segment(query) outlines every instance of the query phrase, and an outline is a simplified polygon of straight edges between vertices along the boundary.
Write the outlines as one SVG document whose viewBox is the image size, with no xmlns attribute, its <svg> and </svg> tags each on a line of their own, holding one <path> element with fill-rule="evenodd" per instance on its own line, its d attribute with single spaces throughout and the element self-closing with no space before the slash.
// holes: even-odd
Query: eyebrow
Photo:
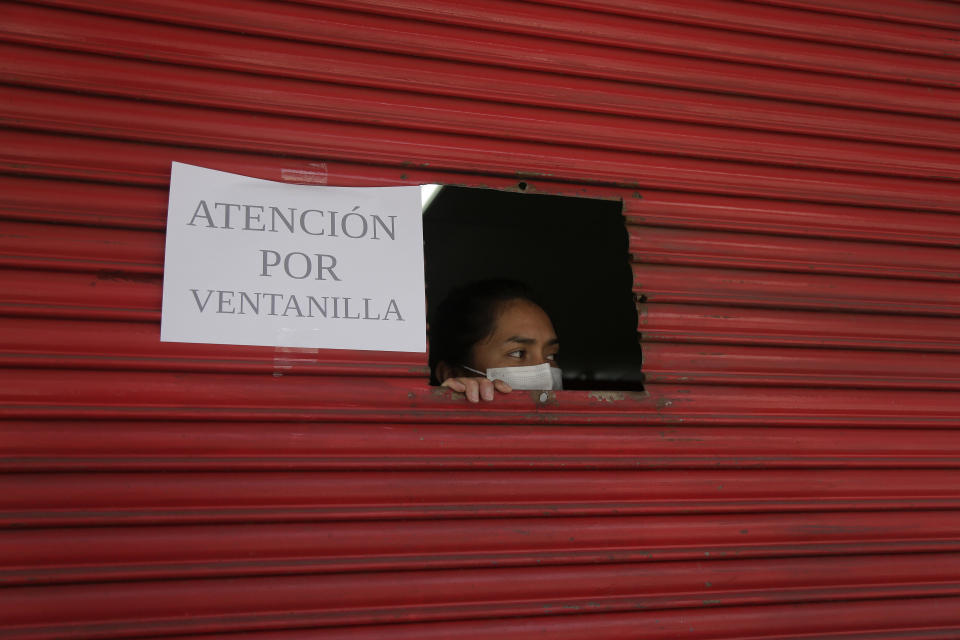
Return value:
<svg viewBox="0 0 960 640">
<path fill-rule="evenodd" d="M 503 341 L 506 343 L 512 342 L 522 344 L 532 344 L 536 342 L 536 340 L 532 338 L 520 336 L 513 336 Z M 559 338 L 554 338 L 546 343 L 546 346 L 551 346 L 559 343 Z"/>
</svg>

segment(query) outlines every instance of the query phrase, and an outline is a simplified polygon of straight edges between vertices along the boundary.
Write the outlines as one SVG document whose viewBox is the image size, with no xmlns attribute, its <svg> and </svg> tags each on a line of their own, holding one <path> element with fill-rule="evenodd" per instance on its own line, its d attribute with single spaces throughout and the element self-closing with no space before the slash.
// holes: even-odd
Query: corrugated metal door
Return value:
<svg viewBox="0 0 960 640">
<path fill-rule="evenodd" d="M 0 558 L 2 637 L 22 639 L 239 637 L 254 639 L 385 638 L 951 638 L 960 637 L 960 182 L 958 5 L 925 0 L 642 0 L 456 1 L 62 0 L 1 5 L 0 328 L 2 447 Z M 158 343 L 165 194 L 172 160 L 277 180 L 349 186 L 443 182 L 623 198 L 631 239 L 648 385 L 647 392 L 563 392 L 542 402 L 520 393 L 480 408 L 426 386 L 423 357 Z"/>
</svg>

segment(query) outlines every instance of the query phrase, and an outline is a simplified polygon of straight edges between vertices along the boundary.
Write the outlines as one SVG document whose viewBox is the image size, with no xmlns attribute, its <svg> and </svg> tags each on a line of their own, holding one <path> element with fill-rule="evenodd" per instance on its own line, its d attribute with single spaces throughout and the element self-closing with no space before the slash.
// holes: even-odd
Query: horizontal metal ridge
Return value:
<svg viewBox="0 0 960 640">
<path fill-rule="evenodd" d="M 324 6 L 420 21 L 521 34 L 610 47 L 617 47 L 825 73 L 836 73 L 888 79 L 901 82 L 942 84 L 956 87 L 956 79 L 960 72 L 960 62 L 854 47 L 793 40 L 782 36 L 772 36 L 633 17 L 526 3 L 521 5 L 500 0 L 467 0 L 453 4 L 439 0 L 301 0 L 302 4 Z M 931 35 L 943 35 L 930 29 Z"/>
<path fill-rule="evenodd" d="M 795 238 L 786 236 L 631 225 L 628 229 L 630 236 L 629 249 L 635 262 L 645 265 L 709 267 L 863 276 L 881 278 L 960 281 L 960 247 L 918 247 L 893 243 L 857 242 L 846 240 Z M 154 275 L 162 275 L 163 253 L 162 232 L 12 221 L 0 220 L 0 266 L 78 271 L 112 271 Z M 898 285 L 893 282 L 888 285 L 893 293 Z"/>
<path fill-rule="evenodd" d="M 312 376 L 248 374 L 20 369 L 2 369 L 0 375 L 0 419 L 104 419 L 197 420 L 365 422 L 394 422 L 400 419 L 410 423 L 622 425 L 667 424 L 753 426 L 757 425 L 955 428 L 960 408 L 956 392 L 942 391 L 842 389 L 697 385 L 651 385 L 646 392 L 614 391 L 517 391 L 483 407 L 465 402 L 461 394 L 409 379 L 364 377 L 321 379 Z"/>
<path fill-rule="evenodd" d="M 0 471 L 268 469 L 281 470 L 415 469 L 704 469 L 843 468 L 947 468 L 960 466 L 960 430 L 804 428 L 769 425 L 758 427 L 728 426 L 722 428 L 656 424 L 607 427 L 596 425 L 581 426 L 505 424 L 474 424 L 460 420 L 437 424 L 404 421 L 400 418 L 380 424 L 199 421 L 161 421 L 7 420 L 2 423 L 4 450 Z M 614 404 L 617 393 L 594 392 Z"/>
<path fill-rule="evenodd" d="M 340 186 L 377 186 L 439 182 L 469 186 L 492 186 L 517 190 L 518 180 L 532 193 L 543 192 L 564 195 L 603 197 L 621 196 L 627 204 L 628 215 L 646 191 L 636 184 L 623 188 L 612 186 L 572 185 L 558 180 L 559 176 L 535 175 L 529 172 L 496 174 L 488 173 L 473 177 L 432 167 L 412 166 L 391 167 L 293 157 L 178 147 L 174 145 L 152 144 L 0 129 L 0 170 L 22 176 L 17 178 L 31 180 L 29 176 L 110 182 L 124 187 L 145 186 L 168 187 L 170 157 L 186 163 L 272 180 L 312 184 L 336 184 Z M 696 224 L 709 225 L 713 208 L 707 204 L 715 199 L 723 205 L 717 209 L 718 215 L 740 202 L 769 204 L 795 211 L 813 211 L 828 215 L 836 207 L 819 204 L 735 198 L 713 194 L 654 191 L 651 197 L 651 207 L 670 207 L 673 212 L 691 202 L 703 212 Z M 911 211 L 929 230 L 943 214 Z M 818 225 L 808 225 L 807 232 L 822 234 Z M 945 211 L 956 211 L 956 202 L 945 203 Z M 753 217 L 772 219 L 765 211 L 759 211 Z M 908 217 L 908 211 L 901 210 L 890 215 Z M 895 230 L 902 225 L 891 221 L 886 226 Z M 885 202 L 877 207 L 895 206 L 893 202 Z M 161 208 L 157 218 L 164 220 Z"/>
<path fill-rule="evenodd" d="M 130 473 L 25 473 L 0 476 L 0 525 L 12 528 L 170 523 L 424 519 L 478 517 L 591 516 L 759 512 L 914 510 L 960 508 L 960 483 L 956 469 L 848 469 L 644 470 L 541 470 L 507 471 L 491 470 L 274 472 L 270 471 Z"/>
<path fill-rule="evenodd" d="M 806 10 L 841 15 L 848 15 L 915 25 L 927 25 L 947 29 L 960 27 L 960 18 L 950 2 L 942 2 L 927 0 L 886 0 L 883 4 L 862 0 L 844 0 L 840 2 L 833 0 L 804 0 L 800 3 L 796 0 L 750 0 L 757 3 L 791 7 L 798 7 Z"/>
<path fill-rule="evenodd" d="M 946 596 L 808 603 L 774 604 L 762 607 L 748 606 L 715 607 L 708 596 L 700 602 L 701 608 L 587 615 L 569 615 L 584 612 L 582 608 L 575 608 L 562 614 L 397 624 L 374 624 L 319 628 L 295 616 L 287 617 L 281 614 L 237 634 L 227 632 L 211 635 L 226 625 L 234 630 L 243 617 L 224 620 L 196 620 L 186 634 L 175 636 L 184 640 L 230 640 L 234 638 L 254 640 L 446 640 L 453 638 L 468 640 L 532 639 L 578 640 L 593 638 L 600 640 L 620 640 L 637 637 L 637 630 L 642 629 L 644 638 L 652 640 L 706 640 L 724 637 L 748 640 L 775 637 L 779 640 L 802 640 L 816 634 L 826 637 L 842 631 L 844 640 L 953 640 L 960 631 L 954 612 L 960 605 L 960 598 Z M 42 627 L 33 635 L 28 627 L 14 637 L 20 640 L 56 640 L 62 638 L 75 638 L 73 624 Z M 139 635 L 156 629 L 154 625 L 132 623 L 132 630 Z"/>
<path fill-rule="evenodd" d="M 647 226 L 632 226 L 627 228 L 630 236 L 629 249 L 635 263 L 785 271 L 794 272 L 937 280 L 960 280 L 960 248 L 922 247 L 889 242 L 859 242 L 819 238 L 803 238 L 706 230 L 681 229 Z M 960 302 L 960 290 L 956 298 Z M 956 222 L 960 225 L 960 215 Z"/>
<path fill-rule="evenodd" d="M 626 194 L 623 200 L 623 212 L 629 224 L 678 228 L 773 234 L 804 237 L 889 242 L 904 245 L 919 245 L 960 247 L 960 217 L 954 213 L 933 213 L 877 207 L 864 207 L 818 204 L 754 198 L 743 198 L 704 194 L 683 193 L 644 189 L 642 193 Z"/>
<path fill-rule="evenodd" d="M 70 225 L 141 229 L 164 231 L 168 196 L 167 189 L 116 184 L 102 184 L 62 179 L 56 180 L 0 174 L 0 190 L 5 194 L 0 204 L 0 219 Z"/>
<path fill-rule="evenodd" d="M 148 231 L 67 225 L 61 223 L 43 224 L 28 222 L 0 220 L 0 267 L 41 268 L 75 271 L 110 271 L 137 274 L 163 275 L 164 234 L 160 231 Z"/>
<path fill-rule="evenodd" d="M 114 320 L 159 321 L 162 290 L 162 281 L 159 275 L 127 273 L 106 269 L 95 272 L 62 272 L 15 269 L 1 270 L 4 286 L 0 291 L 0 315 L 85 318 Z"/>
<path fill-rule="evenodd" d="M 200 371 L 228 373 L 269 373 L 307 375 L 386 376 L 427 378 L 426 354 L 414 353 L 200 344 L 161 342 L 159 325 L 153 322 L 72 321 L 63 319 L 0 317 L 0 366 L 77 369 Z"/>
<path fill-rule="evenodd" d="M 262 153 L 310 156 L 323 149 L 325 159 L 335 158 L 400 166 L 417 157 L 419 162 L 465 172 L 513 173 L 527 171 L 572 181 L 632 183 L 642 174 L 646 183 L 661 187 L 881 206 L 954 209 L 960 193 L 960 182 L 765 165 L 599 149 L 587 149 L 558 144 L 484 138 L 466 138 L 461 134 L 400 130 L 357 123 L 327 123 L 299 118 L 263 116 L 233 111 L 199 109 L 177 105 L 137 102 L 87 96 L 71 96 L 69 109 L 63 109 L 63 94 L 9 87 L 0 88 L 0 95 L 8 98 L 0 112 L 0 123 L 73 135 L 95 135 L 147 143 L 174 144 L 241 152 L 254 148 Z"/>
<path fill-rule="evenodd" d="M 631 0 L 534 0 L 540 4 L 552 6 L 562 6 L 654 19 L 777 36 L 786 36 L 811 41 L 953 57 L 960 57 L 960 48 L 946 31 L 942 13 L 938 13 L 932 29 L 918 29 L 915 20 L 909 24 L 897 24 L 881 20 L 871 20 L 876 14 L 877 3 L 868 3 L 875 10 L 860 15 L 823 14 L 830 9 L 821 3 L 822 11 L 806 9 L 811 3 L 768 2 L 750 2 L 746 4 L 727 0 L 645 0 L 642 4 Z M 898 6 L 903 9 L 922 5 L 909 1 Z M 934 2 L 925 6 L 944 9 L 944 3 Z M 833 3 L 833 7 L 839 8 L 843 6 Z"/>
<path fill-rule="evenodd" d="M 710 305 L 644 304 L 639 306 L 639 329 L 645 342 L 676 342 L 710 344 L 772 345 L 879 350 L 898 350 L 954 353 L 960 350 L 960 324 L 953 318 L 924 316 L 750 308 L 729 306 L 727 300 L 719 299 Z"/>
<path fill-rule="evenodd" d="M 583 425 L 472 424 L 452 419 L 447 423 L 404 422 L 400 414 L 394 420 L 371 424 L 202 421 L 110 420 L 5 420 L 0 427 L 4 450 L 0 463 L 2 472 L 249 470 L 511 470 L 771 469 L 835 468 L 862 469 L 905 468 L 928 469 L 960 467 L 960 430 L 927 430 L 915 427 L 863 429 L 785 427 L 780 425 L 705 427 L 660 424 L 615 426 Z M 596 392 L 597 396 L 616 402 L 616 393 Z"/>
<path fill-rule="evenodd" d="M 129 59 L 168 64 L 149 66 L 151 74 L 161 76 L 151 83 L 156 100 L 166 96 L 162 71 L 172 63 L 179 73 L 204 78 L 219 69 L 219 81 L 228 85 L 230 76 L 249 81 L 253 73 L 258 81 L 278 86 L 304 87 L 293 79 L 307 80 L 306 87 L 291 91 L 310 94 L 310 83 L 332 83 L 425 94 L 433 97 L 454 96 L 473 102 L 528 105 L 590 113 L 607 113 L 639 118 L 713 124 L 751 130 L 770 130 L 790 133 L 951 148 L 960 146 L 960 123 L 943 113 L 938 117 L 892 113 L 863 108 L 811 104 L 780 99 L 774 111 L 767 99 L 560 74 L 549 70 L 525 70 L 353 49 L 348 51 L 334 46 L 263 38 L 254 40 L 242 35 L 216 31 L 200 32 L 153 23 L 135 22 L 33 6 L 11 6 L 0 29 L 8 41 L 42 46 L 26 50 L 28 64 L 21 69 L 24 48 L 6 44 L 2 69 L 9 82 L 61 83 L 65 86 L 95 86 L 104 91 L 104 84 L 64 76 L 65 61 L 78 57 L 74 65 L 88 72 L 99 63 L 111 68 L 137 64 Z M 260 104 L 302 112 L 296 96 L 285 99 L 284 94 L 256 92 Z M 245 95 L 237 103 L 238 107 L 251 102 L 255 96 Z M 98 57 L 77 56 L 66 51 L 96 53 Z M 43 64 L 43 60 L 58 60 L 60 69 Z M 179 43 L 175 50 L 166 46 L 172 39 Z M 135 84 L 142 85 L 148 79 L 140 77 Z M 44 49 L 56 45 L 57 52 Z"/>
<path fill-rule="evenodd" d="M 74 90 L 85 93 L 253 112 L 378 125 L 388 121 L 397 127 L 580 146 L 806 167 L 831 168 L 846 171 L 947 179 L 960 179 L 960 152 L 854 141 L 716 127 L 709 122 L 691 124 L 461 99 L 275 78 L 257 78 L 258 91 L 250 91 L 251 77 L 231 72 L 217 72 L 39 50 L 0 46 L 0 53 L 16 71 L 7 74 L 10 80 L 33 86 Z M 45 109 L 45 94 L 15 93 L 7 98 L 12 102 L 25 101 L 23 108 L 39 113 Z M 741 144 L 748 137 L 750 145 Z"/>
<path fill-rule="evenodd" d="M 960 247 L 960 216 L 949 213 L 926 213 L 921 211 L 819 204 L 690 193 L 599 187 L 588 188 L 538 179 L 525 179 L 526 192 L 589 197 L 621 198 L 628 224 L 674 228 L 746 232 L 805 237 L 887 242 L 910 245 Z M 5 194 L 0 206 L 0 218 L 33 222 L 139 229 L 163 230 L 167 213 L 167 188 L 162 176 L 158 175 L 154 186 L 138 186 L 116 183 L 105 184 L 73 180 L 0 174 L 0 189 Z M 420 179 L 517 190 L 517 180 L 492 176 L 472 177 L 433 171 L 429 177 L 425 173 Z M 381 185 L 416 184 L 418 171 L 363 167 L 369 173 L 364 182 L 368 186 Z M 356 182 L 359 167 L 339 163 L 323 163 L 321 176 L 332 185 Z M 255 176 L 277 180 L 293 178 L 302 170 L 305 181 L 311 177 L 307 169 L 273 169 L 278 160 L 266 157 Z M 24 141 L 33 138 L 41 146 L 50 142 L 49 136 L 25 134 Z M 125 146 L 128 159 L 136 152 Z M 158 152 L 167 152 L 167 148 L 155 147 Z"/>
<path fill-rule="evenodd" d="M 812 602 L 841 603 L 869 598 L 877 600 L 960 595 L 960 554 L 925 554 L 921 555 L 733 560 L 722 562 L 663 562 L 656 565 L 518 568 L 243 578 L 47 586 L 40 592 L 32 587 L 6 588 L 0 610 L 10 636 L 54 634 L 59 638 L 108 637 L 152 633 L 174 634 L 215 627 L 223 631 L 304 626 L 318 627 L 439 620 L 471 620 L 519 616 L 659 610 L 708 606 L 717 607 Z"/>
<path fill-rule="evenodd" d="M 755 558 L 889 554 L 892 558 L 906 554 L 960 551 L 960 512 L 911 510 L 908 515 L 901 511 L 808 512 L 596 517 L 488 518 L 405 520 L 391 521 L 388 527 L 378 521 L 140 526 L 19 529 L 0 529 L 0 584 L 7 585 L 254 575 L 321 574 L 355 572 L 606 564 L 629 569 L 632 562 L 642 571 L 653 572 L 647 563 L 686 560 L 705 562 Z"/>
<path fill-rule="evenodd" d="M 272 4 L 238 3 L 234 0 L 221 0 L 199 4 L 183 0 L 151 0 L 128 6 L 113 2 L 82 3 L 82 8 L 147 20 L 158 20 L 207 29 L 238 31 L 264 36 L 400 54 L 639 83 L 646 83 L 723 93 L 828 104 L 951 117 L 960 105 L 960 96 L 956 90 L 769 67 L 552 40 L 540 37 L 519 35 L 334 10 L 323 7 L 286 5 L 281 12 Z"/>
<path fill-rule="evenodd" d="M 848 312 L 854 311 L 887 314 L 951 316 L 960 315 L 960 283 L 925 280 L 882 278 L 811 273 L 797 273 L 748 269 L 717 268 L 633 263 L 634 291 L 649 303 L 698 304 L 713 306 L 740 306 Z"/>
<path fill-rule="evenodd" d="M 11 180 L 26 180 L 34 184 L 50 185 L 52 180 L 67 179 L 72 186 L 81 180 L 94 189 L 153 187 L 161 189 L 165 203 L 169 184 L 171 160 L 284 183 L 347 186 L 387 186 L 435 183 L 502 189 L 523 192 L 609 199 L 637 195 L 636 184 L 621 188 L 608 185 L 592 185 L 572 183 L 529 172 L 505 172 L 501 175 L 489 174 L 471 175 L 421 164 L 403 164 L 397 167 L 302 157 L 273 155 L 248 151 L 232 152 L 178 146 L 174 144 L 150 144 L 4 128 L 0 128 L 0 176 L 7 174 Z M 162 230 L 166 217 L 166 208 L 158 208 L 155 222 L 140 220 L 128 214 L 118 226 Z M 63 200 L 38 193 L 31 199 L 20 191 L 10 194 L 29 209 L 40 203 L 51 201 L 58 208 Z M 105 227 L 102 217 L 92 216 L 76 222 Z M 16 213 L 9 217 L 37 219 L 27 211 Z M 78 197 L 96 197 L 85 191 L 78 191 Z M 117 211 L 107 206 L 106 212 Z"/>
<path fill-rule="evenodd" d="M 874 349 L 956 350 L 959 340 L 956 321 L 943 317 L 957 315 L 958 305 L 943 297 L 945 283 L 735 270 L 721 270 L 645 265 L 636 267 L 637 291 L 651 302 L 642 306 L 638 326 L 646 339 L 694 342 L 720 341 L 747 344 L 820 345 Z M 1 271 L 5 286 L 0 292 L 0 314 L 7 316 L 149 321 L 159 321 L 161 282 L 159 276 L 104 270 L 91 273 L 9 269 Z"/>
<path fill-rule="evenodd" d="M 647 341 L 643 348 L 643 367 L 646 383 L 725 384 L 771 386 L 775 385 L 796 386 L 933 389 L 960 389 L 960 354 L 800 348 L 792 347 L 782 348 L 659 343 Z"/>
</svg>

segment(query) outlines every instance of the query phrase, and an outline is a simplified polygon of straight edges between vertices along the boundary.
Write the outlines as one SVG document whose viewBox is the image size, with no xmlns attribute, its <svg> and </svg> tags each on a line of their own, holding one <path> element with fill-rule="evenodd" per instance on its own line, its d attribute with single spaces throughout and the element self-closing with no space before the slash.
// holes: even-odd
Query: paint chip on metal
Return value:
<svg viewBox="0 0 960 640">
<path fill-rule="evenodd" d="M 318 170 L 295 169 L 281 168 L 281 178 L 285 181 L 298 183 L 324 185 L 327 184 L 328 178 L 327 166 L 326 163 L 317 163 L 312 166 L 316 166 Z"/>
</svg>

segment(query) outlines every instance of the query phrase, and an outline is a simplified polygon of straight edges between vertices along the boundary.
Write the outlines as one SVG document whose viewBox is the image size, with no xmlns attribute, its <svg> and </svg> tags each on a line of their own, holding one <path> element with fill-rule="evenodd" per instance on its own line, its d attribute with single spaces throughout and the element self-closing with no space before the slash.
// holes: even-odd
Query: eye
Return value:
<svg viewBox="0 0 960 640">
<path fill-rule="evenodd" d="M 558 361 L 557 360 L 559 355 L 558 353 L 554 353 L 546 356 L 546 359 L 552 362 Z"/>
<path fill-rule="evenodd" d="M 515 358 L 523 358 L 525 353 L 524 350 L 516 350 L 510 352 L 506 354 L 508 357 Z"/>
</svg>

